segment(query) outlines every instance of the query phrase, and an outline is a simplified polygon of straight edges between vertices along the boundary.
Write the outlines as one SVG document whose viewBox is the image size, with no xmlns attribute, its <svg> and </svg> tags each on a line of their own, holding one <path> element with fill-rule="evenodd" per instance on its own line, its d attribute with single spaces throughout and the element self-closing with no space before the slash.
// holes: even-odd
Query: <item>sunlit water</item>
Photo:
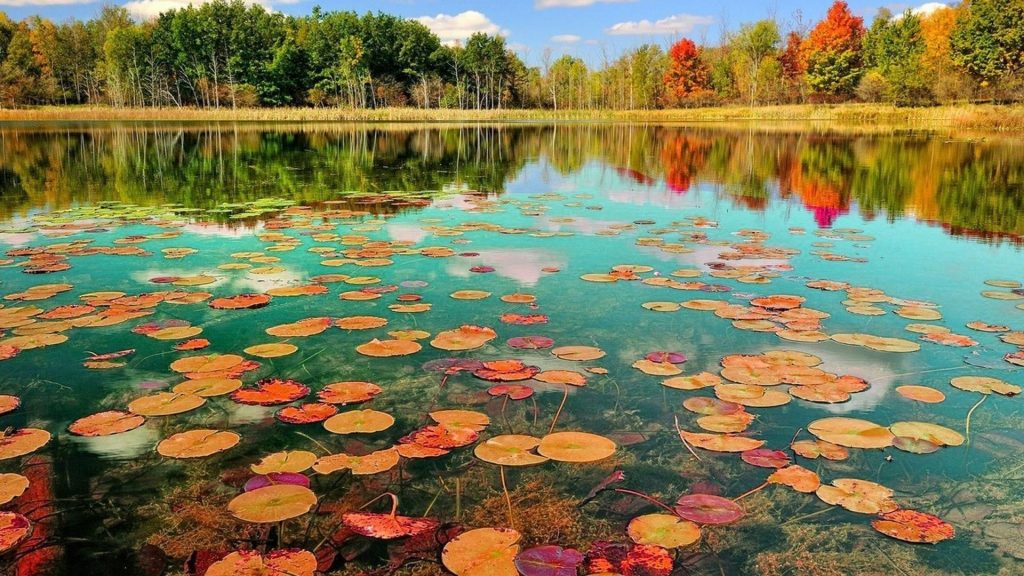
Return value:
<svg viewBox="0 0 1024 576">
<path fill-rule="evenodd" d="M 605 126 L 416 127 L 104 126 L 18 127 L 0 130 L 0 243 L 12 250 L 79 240 L 112 247 L 120 239 L 172 231 L 181 235 L 135 243 L 149 254 L 70 256 L 71 269 L 40 275 L 20 273 L 23 255 L 0 267 L 0 294 L 16 294 L 42 283 L 68 283 L 74 288 L 42 301 L 3 303 L 51 309 L 98 290 L 135 294 L 176 288 L 152 279 L 209 274 L 216 282 L 183 289 L 227 296 L 307 283 L 318 274 L 373 276 L 399 289 L 368 301 L 343 301 L 338 294 L 364 287 L 329 282 L 327 294 L 279 298 L 258 310 L 213 310 L 204 303 L 157 305 L 150 316 L 107 327 L 68 328 L 65 343 L 30 349 L 0 363 L 0 392 L 21 397 L 21 408 L 2 417 L 1 426 L 45 428 L 54 439 L 31 456 L 0 461 L 0 471 L 27 474 L 35 486 L 6 507 L 30 516 L 43 505 L 35 538 L 6 556 L 8 574 L 126 574 L 178 572 L 191 552 L 218 552 L 280 538 L 280 534 L 237 529 L 223 504 L 239 492 L 237 471 L 283 448 L 362 454 L 387 447 L 426 422 L 429 409 L 460 408 L 485 412 L 493 419 L 480 438 L 513 432 L 543 437 L 562 398 L 562 386 L 529 381 L 536 396 L 506 405 L 483 392 L 492 384 L 462 372 L 447 379 L 421 368 L 427 361 L 454 356 L 486 360 L 517 358 L 542 369 L 581 370 L 589 384 L 571 391 L 556 428 L 604 434 L 620 444 L 614 457 L 583 466 L 553 463 L 508 471 L 509 488 L 550 485 L 549 504 L 573 519 L 573 533 L 545 529 L 543 518 L 520 518 L 526 545 L 555 544 L 586 549 L 594 539 L 628 542 L 624 527 L 635 515 L 655 511 L 641 500 L 606 492 L 577 510 L 575 502 L 615 469 L 626 472 L 622 486 L 668 501 L 693 490 L 735 497 L 761 484 L 771 471 L 743 463 L 738 455 L 698 450 L 699 461 L 682 445 L 674 425 L 697 432 L 696 416 L 680 405 L 689 396 L 714 396 L 714 389 L 679 391 L 630 366 L 652 351 L 685 353 L 684 374 L 719 371 L 722 356 L 791 349 L 815 354 L 827 372 L 859 376 L 871 385 L 844 403 L 824 404 L 795 399 L 783 407 L 749 409 L 757 418 L 742 435 L 765 440 L 768 448 L 786 450 L 795 434 L 817 418 L 849 415 L 886 426 L 898 421 L 931 421 L 965 434 L 966 415 L 982 395 L 950 387 L 953 376 L 985 375 L 1024 385 L 1014 365 L 1002 359 L 1018 347 L 964 325 L 975 320 L 1022 329 L 1020 301 L 984 298 L 985 279 L 1022 280 L 1019 235 L 1024 233 L 1024 150 L 1018 141 L 941 135 L 840 135 L 811 131 Z M 900 506 L 935 514 L 954 525 L 957 537 L 934 546 L 897 542 L 870 529 L 871 516 L 838 509 L 801 519 L 828 506 L 814 496 L 773 485 L 741 501 L 748 515 L 737 524 L 706 528 L 703 542 L 679 550 L 676 565 L 698 574 L 1021 573 L 1024 553 L 1019 532 L 1022 429 L 1017 398 L 994 395 L 973 412 L 968 442 L 929 454 L 855 448 L 846 462 L 794 458 L 826 482 L 855 477 L 889 486 Z M 291 378 L 318 390 L 332 381 L 366 380 L 384 389 L 368 406 L 395 416 L 395 426 L 373 435 L 328 434 L 319 424 L 289 425 L 274 420 L 275 407 L 241 406 L 222 396 L 187 414 L 151 418 L 140 429 L 101 438 L 75 437 L 65 430 L 73 420 L 104 410 L 124 409 L 131 400 L 181 382 L 168 364 L 189 354 L 238 353 L 250 345 L 281 341 L 263 330 L 307 317 L 383 316 L 388 326 L 291 338 L 297 353 L 268 360 L 241 378 L 248 384 L 267 377 Z M 312 549 L 338 527 L 335 515 L 390 490 L 401 498 L 400 512 L 477 526 L 508 525 L 496 466 L 475 461 L 471 446 L 437 459 L 412 461 L 381 475 L 314 477 L 312 487 L 328 506 L 307 531 L 308 516 L 287 522 L 283 543 Z M 822 333 L 864 333 L 919 342 L 916 353 L 883 352 L 834 342 L 791 342 L 770 333 L 741 330 L 709 311 L 654 312 L 644 302 L 712 299 L 741 305 L 769 293 L 804 296 L 804 307 L 827 312 Z M 466 324 L 492 327 L 499 336 L 481 349 L 451 353 L 423 344 L 416 354 L 385 359 L 359 355 L 355 346 L 404 328 L 436 333 Z M 382 267 L 324 266 L 314 247 L 349 250 L 343 234 L 454 250 L 449 258 L 397 253 Z M 921 322 L 897 316 L 888 302 L 879 316 L 848 313 L 845 292 L 813 290 L 804 284 L 821 279 L 874 288 L 891 297 L 937 304 L 942 320 Z M 239 446 L 199 461 L 169 460 L 154 452 L 159 440 L 192 428 L 230 429 L 242 435 Z M 608 273 L 616 265 L 650 266 L 639 278 L 667 278 L 678 269 L 700 270 L 696 281 L 729 287 L 723 292 L 677 290 L 640 281 L 588 282 L 581 275 Z M 189 321 L 212 345 L 201 352 L 175 352 L 173 344 L 131 332 L 137 324 L 171 319 Z M 543 335 L 562 345 L 599 346 L 607 356 L 581 364 L 505 345 L 508 337 Z M 760 231 L 765 246 L 795 250 L 793 258 L 721 260 L 743 231 Z M 953 347 L 920 340 L 911 323 L 937 324 L 977 341 L 975 346 Z M 246 251 L 281 258 L 271 275 L 217 268 Z M 389 549 L 346 543 L 350 570 L 383 567 Z M 717 264 L 767 266 L 764 284 L 711 275 Z M 893 390 L 906 383 L 930 386 L 947 395 L 940 404 L 914 403 Z M 87 369 L 87 356 L 134 348 L 121 368 Z M 433 308 L 420 314 L 391 311 L 397 295 L 415 293 Z M 546 323 L 523 326 L 501 321 L 503 313 L 546 315 Z M 536 307 L 500 301 L 512 292 L 536 295 Z M 455 300 L 449 294 L 468 289 L 492 292 L 484 300 Z M 293 249 L 268 252 L 278 241 L 268 231 L 294 238 Z M 168 247 L 196 250 L 178 260 L 163 257 Z M 73 217 L 96 226 L 58 232 Z M 367 211 L 357 216 L 321 218 L 336 210 Z M 189 496 L 207 509 L 182 511 Z"/>
</svg>

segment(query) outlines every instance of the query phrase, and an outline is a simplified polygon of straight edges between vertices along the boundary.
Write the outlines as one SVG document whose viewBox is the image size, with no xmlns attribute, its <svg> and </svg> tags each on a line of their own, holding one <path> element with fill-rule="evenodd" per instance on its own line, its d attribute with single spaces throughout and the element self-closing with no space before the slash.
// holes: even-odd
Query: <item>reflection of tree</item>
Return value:
<svg viewBox="0 0 1024 576">
<path fill-rule="evenodd" d="M 500 192 L 526 162 L 522 132 L 496 127 L 461 127 L 431 130 L 364 128 L 316 130 L 257 130 L 211 125 L 198 128 L 154 129 L 142 126 L 49 132 L 8 132 L 0 143 L 0 174 L 11 173 L 4 195 L 6 211 L 19 205 L 59 207 L 110 199 L 139 204 L 180 203 L 187 207 L 210 208 L 222 203 L 236 203 L 277 196 L 308 203 L 335 198 L 339 192 L 430 191 L 452 186 Z"/>
<path fill-rule="evenodd" d="M 674 192 L 685 193 L 690 189 L 696 176 L 703 169 L 711 143 L 709 139 L 701 137 L 691 132 L 677 130 L 662 136 L 661 151 L 661 158 L 664 169 L 664 177 L 667 187 Z"/>
<path fill-rule="evenodd" d="M 945 171 L 938 190 L 938 201 L 940 222 L 954 233 L 990 238 L 1009 234 L 1019 241 L 1024 234 L 1024 164 L 1016 154 L 1011 161 L 1007 150 L 998 152 L 987 150 L 981 152 L 970 161 Z"/>
<path fill-rule="evenodd" d="M 1020 216 L 1024 158 L 1019 148 L 996 141 L 952 142 L 920 135 L 852 136 L 797 131 L 638 125 L 357 125 L 345 124 L 278 126 L 219 124 L 175 125 L 164 127 L 134 125 L 0 130 L 0 217 L 31 207 L 63 208 L 72 204 L 111 200 L 142 204 L 179 203 L 189 207 L 206 208 L 276 196 L 309 203 L 338 198 L 343 191 L 373 195 L 391 191 L 420 192 L 452 187 L 500 193 L 527 163 L 542 162 L 569 177 L 591 162 L 612 168 L 618 177 L 668 195 L 687 191 L 702 184 L 718 189 L 749 209 L 763 210 L 775 195 L 798 202 L 813 213 L 820 226 L 829 226 L 855 204 L 866 218 L 883 212 L 891 219 L 907 214 L 942 224 L 955 231 L 1004 236 L 1024 235 L 1024 217 Z"/>
</svg>

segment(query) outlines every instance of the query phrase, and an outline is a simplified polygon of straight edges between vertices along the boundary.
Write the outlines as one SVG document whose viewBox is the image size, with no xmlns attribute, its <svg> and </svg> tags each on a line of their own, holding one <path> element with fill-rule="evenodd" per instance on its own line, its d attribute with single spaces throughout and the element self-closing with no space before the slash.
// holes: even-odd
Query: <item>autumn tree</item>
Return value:
<svg viewBox="0 0 1024 576">
<path fill-rule="evenodd" d="M 699 100 L 710 94 L 710 75 L 709 70 L 693 40 L 684 38 L 673 45 L 669 51 L 669 63 L 663 79 L 669 101 L 675 104 Z"/>
<path fill-rule="evenodd" d="M 963 68 L 985 88 L 992 88 L 997 98 L 1017 98 L 1021 97 L 1024 72 L 1024 0 L 973 0 L 960 12 L 950 38 L 950 44 L 953 61 Z"/>
<path fill-rule="evenodd" d="M 930 78 L 932 92 L 940 101 L 947 101 L 968 98 L 971 93 L 971 82 L 953 62 L 950 46 L 950 36 L 956 24 L 958 12 L 965 8 L 961 6 L 956 8 L 950 7 L 941 8 L 920 16 L 921 34 L 925 48 L 921 58 L 926 76 Z"/>
<path fill-rule="evenodd" d="M 762 20 L 752 24 L 743 25 L 738 33 L 732 40 L 733 68 L 738 90 L 747 96 L 750 105 L 756 104 L 759 99 L 765 97 L 772 98 L 778 95 L 777 87 L 782 75 L 782 68 L 778 59 L 777 48 L 781 39 L 777 25 L 773 20 Z"/>
<path fill-rule="evenodd" d="M 901 105 L 924 103 L 932 98 L 927 86 L 922 59 L 925 49 L 925 44 L 921 33 L 920 18 L 909 11 L 896 18 L 887 9 L 882 9 L 864 38 L 863 53 L 865 66 L 869 73 L 876 73 L 884 80 L 885 86 L 883 97 L 893 103 Z"/>
<path fill-rule="evenodd" d="M 825 18 L 814 27 L 802 44 L 808 85 L 814 92 L 837 96 L 849 96 L 856 87 L 862 73 L 861 44 L 865 31 L 862 18 L 853 15 L 845 1 L 837 0 L 829 9 Z"/>
</svg>

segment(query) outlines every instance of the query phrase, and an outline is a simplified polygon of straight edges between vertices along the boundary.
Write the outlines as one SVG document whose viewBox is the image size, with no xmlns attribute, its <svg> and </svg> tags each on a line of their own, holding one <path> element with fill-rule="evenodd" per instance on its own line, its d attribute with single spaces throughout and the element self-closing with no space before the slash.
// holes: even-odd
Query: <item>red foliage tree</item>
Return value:
<svg viewBox="0 0 1024 576">
<path fill-rule="evenodd" d="M 859 51 L 865 30 L 862 18 L 853 15 L 845 1 L 836 0 L 829 9 L 825 18 L 812 29 L 803 45 L 805 53 L 823 51 L 831 52 L 854 51 Z"/>
<path fill-rule="evenodd" d="M 784 77 L 791 80 L 800 78 L 806 69 L 806 64 L 802 50 L 803 38 L 796 32 L 791 31 L 787 36 L 786 45 L 779 58 L 782 68 Z"/>
<path fill-rule="evenodd" d="M 663 81 L 670 97 L 678 101 L 689 100 L 708 94 L 710 87 L 710 74 L 708 68 L 701 58 L 698 50 L 693 41 L 684 38 L 672 46 L 669 52 L 670 61 L 669 68 L 664 76 Z"/>
</svg>

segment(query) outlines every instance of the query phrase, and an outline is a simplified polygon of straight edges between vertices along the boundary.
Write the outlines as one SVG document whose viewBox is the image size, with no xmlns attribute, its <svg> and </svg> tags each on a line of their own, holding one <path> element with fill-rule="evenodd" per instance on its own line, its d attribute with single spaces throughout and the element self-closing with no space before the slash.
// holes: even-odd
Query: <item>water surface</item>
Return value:
<svg viewBox="0 0 1024 576">
<path fill-rule="evenodd" d="M 428 422 L 427 411 L 445 408 L 476 410 L 492 417 L 479 439 L 511 433 L 545 436 L 563 397 L 563 386 L 528 380 L 532 398 L 505 403 L 486 394 L 492 384 L 464 372 L 446 378 L 422 365 L 451 356 L 484 361 L 515 358 L 545 370 L 573 370 L 587 377 L 587 386 L 571 389 L 555 429 L 606 435 L 619 445 L 613 457 L 585 465 L 554 463 L 507 471 L 524 546 L 555 544 L 587 550 L 594 541 L 630 542 L 624 530 L 631 517 L 657 511 L 642 500 L 607 491 L 578 507 L 591 488 L 617 469 L 626 474 L 620 485 L 671 502 L 686 492 L 714 493 L 733 498 L 761 484 L 771 471 L 744 463 L 737 454 L 686 449 L 674 428 L 701 431 L 682 401 L 716 391 L 672 389 L 632 365 L 652 351 L 681 352 L 683 375 L 720 371 L 723 356 L 789 349 L 814 354 L 828 373 L 861 377 L 871 386 L 842 402 L 822 403 L 795 398 L 784 406 L 746 409 L 756 417 L 743 434 L 783 451 L 817 419 L 843 415 L 887 426 L 900 421 L 928 421 L 967 435 L 966 416 L 982 396 L 949 385 L 958 376 L 977 375 L 1024 383 L 1005 355 L 1019 349 L 996 334 L 966 327 L 974 321 L 1024 328 L 1012 287 L 985 285 L 986 280 L 1020 281 L 1024 227 L 1024 147 L 1015 139 L 922 133 L 843 134 L 821 129 L 598 125 L 443 125 L 51 124 L 0 128 L 0 242 L 10 251 L 0 272 L 5 307 L 79 305 L 92 292 L 207 292 L 214 298 L 314 283 L 319 275 L 371 276 L 369 285 L 326 281 L 323 294 L 278 298 L 257 310 L 215 310 L 204 299 L 139 308 L 151 314 L 108 326 L 49 326 L 37 313 L 33 323 L 7 322 L 5 338 L 56 331 L 68 341 L 22 351 L 0 365 L 0 391 L 22 399 L 0 426 L 44 428 L 54 437 L 33 455 L 0 461 L 0 471 L 28 475 L 31 490 L 5 507 L 37 520 L 34 537 L 5 558 L 11 574 L 180 574 L 182 566 L 253 544 L 327 549 L 335 533 L 339 574 L 382 568 L 395 547 L 336 535 L 339 515 L 388 490 L 399 496 L 401 513 L 476 527 L 509 525 L 497 467 L 474 459 L 472 445 L 371 476 L 310 474 L 321 511 L 262 530 L 233 520 L 225 508 L 260 457 L 281 450 L 363 454 L 389 447 Z M 901 507 L 935 514 L 955 526 L 957 537 L 933 546 L 901 543 L 871 530 L 872 515 L 848 512 L 782 486 L 771 486 L 741 500 L 747 516 L 736 524 L 705 528 L 702 542 L 676 551 L 676 566 L 693 574 L 1012 574 L 1022 571 L 1017 486 L 1022 479 L 1020 399 L 994 394 L 973 411 L 967 442 L 928 453 L 854 448 L 843 462 L 788 455 L 827 482 L 852 477 L 886 485 Z M 277 407 L 242 406 L 223 395 L 186 414 L 151 418 L 135 431 L 87 439 L 66 432 L 74 420 L 175 386 L 184 379 L 168 366 L 180 357 L 213 353 L 242 355 L 261 364 L 240 377 L 247 385 L 271 377 L 297 380 L 316 392 L 334 381 L 370 381 L 384 389 L 367 407 L 392 414 L 396 424 L 377 434 L 333 435 L 317 424 L 291 425 L 274 420 Z M 914 352 L 889 352 L 832 341 L 793 341 L 773 333 L 784 325 L 736 325 L 708 310 L 645 310 L 644 303 L 716 300 L 750 308 L 752 299 L 774 293 L 804 297 L 803 307 L 827 313 L 819 332 L 898 338 L 921 346 Z M 204 459 L 174 461 L 154 452 L 159 440 L 195 428 L 232 430 L 243 437 L 238 446 Z M 264 329 L 305 318 L 384 317 L 387 326 L 365 330 L 328 329 L 310 337 L 276 338 Z M 530 334 L 602 349 L 606 356 L 582 363 L 558 359 L 547 350 L 516 350 L 505 341 Z M 200 327 L 209 348 L 187 353 L 131 329 L 151 321 Z M 398 329 L 430 332 L 416 353 L 387 359 L 360 355 L 356 347 Z M 476 351 L 450 352 L 429 345 L 434 334 L 464 325 L 491 327 L 498 336 Z M 299 350 L 270 360 L 242 353 L 249 346 L 286 340 Z M 938 405 L 908 400 L 894 390 L 912 383 L 944 392 Z M 919 338 L 934 325 L 970 339 L 955 347 Z M 64 283 L 71 288 L 42 300 L 18 301 L 34 285 Z M 42 264 L 36 252 L 56 254 L 71 267 L 42 274 L 23 274 Z M 88 356 L 134 349 L 104 370 L 83 366 Z M 423 313 L 391 309 L 413 294 L 432 307 Z M 431 573 L 437 550 L 423 553 L 408 573 Z M 926 322 L 895 314 L 908 307 L 942 315 Z M 379 299 L 349 300 L 338 295 L 385 287 Z M 854 292 L 814 289 L 815 279 L 848 284 Z M 482 300 L 454 299 L 458 289 L 491 292 Z M 618 282 L 590 282 L 580 276 L 610 274 L 618 266 Z M 533 305 L 501 301 L 508 294 L 533 294 Z M 363 267 L 354 262 L 378 257 L 389 265 Z M 534 316 L 535 324 L 518 324 L 506 314 Z M 115 253 L 85 255 L 94 247 L 111 247 Z M 442 258 L 416 252 L 433 247 Z"/>
</svg>

